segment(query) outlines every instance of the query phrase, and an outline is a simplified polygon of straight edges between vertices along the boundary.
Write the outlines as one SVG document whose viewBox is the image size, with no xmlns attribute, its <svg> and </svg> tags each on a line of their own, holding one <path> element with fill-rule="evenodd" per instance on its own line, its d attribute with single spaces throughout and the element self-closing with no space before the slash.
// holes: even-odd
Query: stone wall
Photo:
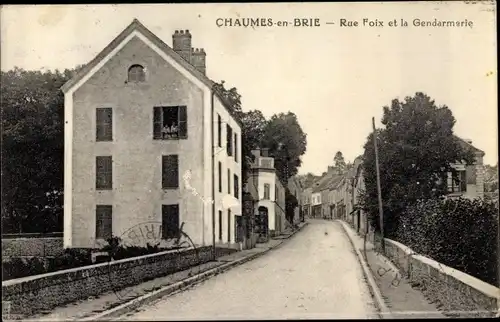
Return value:
<svg viewBox="0 0 500 322">
<path fill-rule="evenodd" d="M 128 286 L 136 285 L 142 282 L 176 272 L 194 265 L 204 263 L 211 260 L 212 247 L 203 247 L 196 250 L 190 249 L 181 251 L 168 251 L 144 256 L 60 271 L 45 274 L 10 280 L 2 282 L 2 301 L 11 301 L 11 313 L 29 316 L 41 311 L 49 310 L 61 305 L 101 294 L 110 291 L 122 289 Z M 235 251 L 219 248 L 216 256 L 222 256 Z"/>
<path fill-rule="evenodd" d="M 51 237 L 49 238 L 22 238 L 2 239 L 2 257 L 46 257 L 62 255 L 64 251 L 63 244 L 63 237 Z"/>
<path fill-rule="evenodd" d="M 438 302 L 445 314 L 450 316 L 457 315 L 461 317 L 491 317 L 497 313 L 497 300 L 500 290 L 496 287 L 469 275 L 444 265 L 429 258 L 415 253 L 409 248 L 402 244 L 389 239 L 385 239 L 386 255 L 400 270 L 402 274 L 408 278 L 413 286 L 419 288 L 428 299 Z"/>
</svg>

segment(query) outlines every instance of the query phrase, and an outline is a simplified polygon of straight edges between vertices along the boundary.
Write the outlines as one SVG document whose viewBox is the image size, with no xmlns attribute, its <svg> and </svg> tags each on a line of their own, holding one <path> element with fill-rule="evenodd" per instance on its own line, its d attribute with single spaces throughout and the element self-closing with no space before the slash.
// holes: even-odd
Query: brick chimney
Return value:
<svg viewBox="0 0 500 322">
<path fill-rule="evenodd" d="M 199 71 L 204 74 L 206 74 L 206 53 L 203 48 L 192 48 L 191 57 L 191 64 Z"/>
<path fill-rule="evenodd" d="M 262 148 L 261 151 L 262 151 L 262 155 L 263 157 L 267 157 L 269 156 L 268 153 L 269 149 L 267 148 Z"/>
<path fill-rule="evenodd" d="M 172 37 L 173 39 L 173 50 L 176 52 L 188 62 L 191 63 L 191 55 L 192 51 L 191 42 L 192 35 L 190 34 L 189 30 L 175 30 L 175 32 Z"/>
</svg>

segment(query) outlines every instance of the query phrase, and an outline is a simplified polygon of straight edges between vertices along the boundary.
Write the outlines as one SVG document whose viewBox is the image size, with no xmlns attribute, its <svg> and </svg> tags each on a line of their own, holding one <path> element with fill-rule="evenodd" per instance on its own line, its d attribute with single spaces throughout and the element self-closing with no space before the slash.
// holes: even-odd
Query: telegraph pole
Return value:
<svg viewBox="0 0 500 322">
<path fill-rule="evenodd" d="M 379 166 L 379 161 L 378 154 L 377 141 L 375 123 L 375 119 L 376 118 L 372 117 L 373 135 L 373 139 L 375 154 L 376 170 L 377 186 L 378 198 L 379 214 L 381 234 L 381 241 L 382 251 L 385 255 L 385 242 L 384 225 L 383 210 L 380 179 Z"/>
</svg>

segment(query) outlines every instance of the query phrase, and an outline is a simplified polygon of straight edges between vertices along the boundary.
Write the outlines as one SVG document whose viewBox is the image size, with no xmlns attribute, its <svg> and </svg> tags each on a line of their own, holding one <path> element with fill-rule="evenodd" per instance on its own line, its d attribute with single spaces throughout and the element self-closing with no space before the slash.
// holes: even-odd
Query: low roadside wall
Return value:
<svg viewBox="0 0 500 322">
<path fill-rule="evenodd" d="M 448 315 L 455 315 L 475 317 L 489 317 L 494 316 L 497 312 L 497 300 L 500 295 L 500 289 L 469 275 L 457 270 L 444 265 L 427 257 L 417 254 L 406 246 L 400 243 L 389 239 L 385 239 L 386 257 L 390 259 L 410 281 L 413 285 L 419 287 L 422 292 L 430 299 L 438 302 L 442 304 L 441 308 Z"/>
<path fill-rule="evenodd" d="M 212 247 L 201 247 L 196 250 L 192 249 L 169 251 L 116 261 L 38 275 L 15 279 L 2 282 L 2 301 L 10 301 L 10 314 L 29 316 L 41 311 L 49 310 L 61 305 L 101 294 L 110 291 L 122 289 L 128 286 L 136 285 L 142 282 L 176 272 L 197 264 L 206 263 L 212 259 Z M 217 248 L 217 257 L 234 252 L 234 250 Z"/>
</svg>

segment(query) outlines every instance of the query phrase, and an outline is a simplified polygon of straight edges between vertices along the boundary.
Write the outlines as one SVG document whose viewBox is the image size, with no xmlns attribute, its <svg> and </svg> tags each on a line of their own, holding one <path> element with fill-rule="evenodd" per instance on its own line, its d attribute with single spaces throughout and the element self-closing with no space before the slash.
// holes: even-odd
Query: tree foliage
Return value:
<svg viewBox="0 0 500 322">
<path fill-rule="evenodd" d="M 72 76 L 74 71 L 66 70 L 62 73 L 58 71 L 53 72 L 29 71 L 18 68 L 5 72 L 1 71 L 2 147 L 2 184 L 3 188 L 2 201 L 2 226 L 4 232 L 33 232 L 62 231 L 63 150 L 64 146 L 63 128 L 64 116 L 64 100 L 60 87 Z"/>
<path fill-rule="evenodd" d="M 463 149 L 453 134 L 454 118 L 447 106 L 437 107 L 432 99 L 421 92 L 412 97 L 406 97 L 404 101 L 394 99 L 390 107 L 384 106 L 382 122 L 384 127 L 376 131 L 378 150 L 381 188 L 384 214 L 384 225 L 386 236 L 390 238 L 398 224 L 399 214 L 420 199 L 428 199 L 437 197 L 446 193 L 446 174 L 452 172 L 454 180 L 458 180 L 457 171 L 450 165 L 457 162 L 463 162 L 470 164 L 475 160 L 472 151 Z M 362 206 L 369 215 L 373 226 L 379 231 L 376 171 L 375 166 L 375 157 L 373 141 L 373 132 L 368 137 L 364 147 L 363 167 L 364 171 L 365 191 L 361 199 Z"/>
<path fill-rule="evenodd" d="M 301 127 L 295 114 L 291 112 L 274 115 L 267 121 L 261 111 L 257 110 L 251 110 L 247 112 L 243 112 L 241 108 L 241 97 L 236 88 L 226 89 L 224 80 L 214 85 L 214 90 L 230 105 L 233 115 L 241 121 L 243 125 L 242 134 L 242 139 L 244 143 L 242 149 L 242 154 L 244 158 L 243 169 L 243 176 L 246 182 L 247 173 L 253 158 L 251 151 L 257 148 L 265 148 L 269 149 L 269 154 L 275 158 L 275 165 L 280 180 L 286 185 L 289 178 L 297 174 L 298 168 L 301 164 L 301 157 L 306 151 L 306 136 Z"/>
<path fill-rule="evenodd" d="M 334 166 L 337 170 L 344 171 L 346 170 L 347 165 L 343 155 L 341 151 L 339 151 L 335 154 L 334 159 Z"/>
<path fill-rule="evenodd" d="M 295 114 L 291 112 L 273 115 L 267 123 L 264 133 L 264 137 L 261 146 L 269 149 L 269 154 L 275 158 L 274 164 L 280 179 L 285 185 L 288 181 L 288 179 L 297 174 L 299 166 L 302 164 L 301 157 L 306 151 L 306 144 L 307 146 L 306 136 L 301 127 Z"/>
</svg>

